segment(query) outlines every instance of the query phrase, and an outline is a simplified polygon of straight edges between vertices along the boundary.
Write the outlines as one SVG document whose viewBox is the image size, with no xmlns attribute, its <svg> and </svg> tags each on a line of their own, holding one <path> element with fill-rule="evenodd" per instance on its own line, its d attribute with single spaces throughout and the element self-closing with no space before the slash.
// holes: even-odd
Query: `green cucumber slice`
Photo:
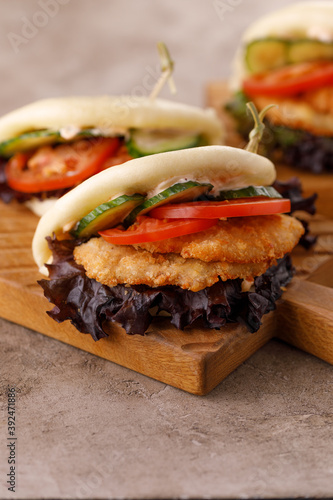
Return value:
<svg viewBox="0 0 333 500">
<path fill-rule="evenodd" d="M 277 68 L 281 67 L 287 63 L 288 57 L 288 43 L 283 40 L 272 38 L 268 38 L 266 39 L 259 39 L 252 42 L 246 47 L 245 59 L 248 69 L 252 73 L 262 73 Z"/>
<path fill-rule="evenodd" d="M 333 59 L 333 43 L 322 42 L 318 40 L 308 40 L 302 40 L 296 41 L 290 44 L 288 54 L 288 59 L 290 63 L 295 63 L 318 60 L 326 60 Z"/>
<path fill-rule="evenodd" d="M 257 39 L 246 46 L 245 59 L 248 70 L 252 73 L 263 73 L 270 70 L 281 67 L 288 64 L 292 64 L 309 61 L 322 60 L 329 60 L 333 59 L 333 42 L 323 42 L 319 40 L 302 39 L 292 40 L 288 40 L 276 38 Z"/>
<path fill-rule="evenodd" d="M 224 191 L 220 191 L 219 198 L 226 200 L 230 199 L 234 199 L 252 197 L 260 197 L 279 198 L 283 197 L 271 186 L 250 186 L 242 189 Z"/>
<path fill-rule="evenodd" d="M 134 158 L 140 157 L 163 152 L 190 148 L 195 147 L 200 145 L 204 145 L 204 141 L 201 135 L 190 133 L 182 133 L 178 131 L 151 131 L 134 129 L 130 132 L 130 136 L 126 143 L 127 149 L 130 155 Z"/>
<path fill-rule="evenodd" d="M 113 227 L 122 222 L 125 217 L 138 205 L 144 200 L 144 195 L 136 194 L 131 196 L 125 195 L 120 196 L 113 200 L 104 203 L 100 205 L 93 210 L 79 221 L 76 226 L 71 232 L 72 235 L 77 238 L 82 237 L 88 237 L 104 229 Z"/>
<path fill-rule="evenodd" d="M 178 183 L 166 189 L 154 196 L 146 200 L 133 210 L 124 221 L 124 225 L 128 227 L 133 224 L 137 216 L 145 214 L 152 209 L 164 204 L 169 203 L 191 201 L 206 193 L 212 189 L 214 185 L 208 184 L 204 184 L 192 181 L 188 181 L 183 183 Z"/>
<path fill-rule="evenodd" d="M 0 143 L 0 156 L 8 158 L 17 152 L 22 152 L 55 143 L 68 142 L 61 136 L 60 131 L 54 131 L 46 129 L 47 130 L 41 130 L 24 133 L 19 136 Z M 96 137 L 96 135 L 92 129 L 85 129 L 79 132 L 74 137 L 70 139 L 72 141 L 79 138 L 92 137 Z"/>
</svg>

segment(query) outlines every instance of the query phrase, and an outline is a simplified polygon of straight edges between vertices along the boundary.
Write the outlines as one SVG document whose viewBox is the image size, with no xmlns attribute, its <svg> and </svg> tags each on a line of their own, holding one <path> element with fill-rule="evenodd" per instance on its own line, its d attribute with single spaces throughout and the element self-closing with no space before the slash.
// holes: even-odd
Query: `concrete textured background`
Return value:
<svg viewBox="0 0 333 500">
<path fill-rule="evenodd" d="M 239 498 L 333 497 L 332 432 L 333 416 L 332 389 L 333 375 L 331 366 L 280 342 L 272 341 L 234 372 L 210 394 L 203 398 L 190 395 L 6 321 L 0 319 L 0 497 L 25 499 L 58 498 Z M 1 81 L 0 114 L 36 99 L 57 95 L 115 93 L 146 94 L 151 90 L 152 78 L 158 67 L 156 40 L 165 40 L 176 62 L 175 77 L 178 93 L 175 99 L 198 105 L 204 103 L 204 86 L 207 81 L 227 78 L 238 38 L 245 27 L 259 15 L 293 2 L 286 1 L 206 0 L 68 0 L 10 1 L 0 0 L 0 55 Z M 18 480 L 16 493 L 8 492 L 6 485 L 7 464 L 6 431 L 7 422 L 6 391 L 8 384 L 17 387 Z M 162 95 L 170 97 L 166 88 Z"/>
</svg>

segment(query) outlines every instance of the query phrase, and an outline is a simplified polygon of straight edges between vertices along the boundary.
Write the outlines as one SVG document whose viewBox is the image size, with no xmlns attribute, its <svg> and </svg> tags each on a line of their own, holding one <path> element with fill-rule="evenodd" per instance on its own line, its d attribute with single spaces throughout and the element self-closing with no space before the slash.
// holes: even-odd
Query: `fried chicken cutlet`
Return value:
<svg viewBox="0 0 333 500">
<path fill-rule="evenodd" d="M 331 137 L 333 133 L 333 95 L 331 87 L 326 87 L 306 92 L 295 97 L 274 96 L 274 102 L 278 106 L 273 109 L 269 110 L 267 114 L 272 124 L 285 126 L 294 129 L 298 129 L 305 130 L 315 135 L 322 135 Z M 253 100 L 258 108 L 263 109 L 272 102 L 272 96 L 257 96 Z"/>
<path fill-rule="evenodd" d="M 114 286 L 121 283 L 132 285 L 143 284 L 153 287 L 173 285 L 194 291 L 198 291 L 217 282 L 220 278 L 224 281 L 237 278 L 249 280 L 264 273 L 276 260 L 292 250 L 304 231 L 300 222 L 289 216 L 281 215 L 255 217 L 233 218 L 220 222 L 206 231 L 176 238 L 133 246 L 113 245 L 100 238 L 94 238 L 74 249 L 74 257 L 76 262 L 84 267 L 88 277 L 109 286 Z"/>
<path fill-rule="evenodd" d="M 273 263 L 278 258 L 291 251 L 303 233 L 303 227 L 296 219 L 286 215 L 276 215 L 231 218 L 221 221 L 209 229 L 190 235 L 160 241 L 143 243 L 136 246 L 154 253 L 163 253 L 174 252 L 185 258 L 195 258 L 206 262 L 217 261 L 224 261 L 235 263 L 258 263 L 264 261 Z"/>
</svg>

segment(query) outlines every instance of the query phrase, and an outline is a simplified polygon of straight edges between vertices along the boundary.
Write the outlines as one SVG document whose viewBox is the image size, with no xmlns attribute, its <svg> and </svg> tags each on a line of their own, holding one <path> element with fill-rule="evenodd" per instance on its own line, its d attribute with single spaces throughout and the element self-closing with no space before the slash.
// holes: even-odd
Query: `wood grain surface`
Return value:
<svg viewBox="0 0 333 500">
<path fill-rule="evenodd" d="M 265 316 L 262 326 L 257 334 L 249 334 L 243 326 L 229 325 L 221 331 L 207 330 L 199 326 L 181 331 L 169 325 L 168 319 L 156 318 L 145 336 L 129 336 L 119 327 L 110 324 L 109 337 L 96 342 L 88 335 L 79 333 L 69 322 L 58 324 L 45 313 L 52 307 L 44 297 L 41 289 L 36 282 L 40 277 L 31 254 L 31 242 L 37 221 L 36 217 L 20 205 L 13 203 L 9 205 L 1 204 L 0 237 L 0 316 L 6 319 L 129 368 L 138 372 L 194 394 L 203 395 L 209 392 L 239 365 L 273 337 L 278 337 L 329 362 L 333 362 L 332 308 L 333 300 L 333 283 L 332 271 L 333 223 L 320 215 L 311 224 L 320 237 L 315 249 L 308 253 L 301 249 L 296 249 L 294 257 L 299 271 L 292 285 L 284 295 L 276 311 Z M 327 241 L 327 235 L 332 239 Z"/>
</svg>

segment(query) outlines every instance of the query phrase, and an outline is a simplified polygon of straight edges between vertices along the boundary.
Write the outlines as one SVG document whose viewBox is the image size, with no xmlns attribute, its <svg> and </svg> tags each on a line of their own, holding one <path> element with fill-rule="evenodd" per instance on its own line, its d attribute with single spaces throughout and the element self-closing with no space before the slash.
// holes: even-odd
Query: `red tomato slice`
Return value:
<svg viewBox="0 0 333 500">
<path fill-rule="evenodd" d="M 149 212 L 150 216 L 160 219 L 166 218 L 170 219 L 177 218 L 175 219 L 190 218 L 209 219 L 265 215 L 290 212 L 290 199 L 252 198 L 244 198 L 242 199 L 221 201 L 219 202 L 192 202 L 176 204 L 163 205 L 154 209 Z"/>
<path fill-rule="evenodd" d="M 185 235 L 198 232 L 209 228 L 216 224 L 218 220 L 209 219 L 199 220 L 201 219 L 189 220 L 177 220 L 169 221 L 155 219 L 151 217 L 139 216 L 136 222 L 126 230 L 115 228 L 110 229 L 99 232 L 100 235 L 108 242 L 113 244 L 128 245 L 153 241 L 157 241 Z"/>
<path fill-rule="evenodd" d="M 253 76 L 247 79 L 243 83 L 243 89 L 245 93 L 250 96 L 262 95 L 273 96 L 288 96 L 294 95 L 323 86 L 333 84 L 333 62 L 307 62 L 291 65 L 262 74 Z"/>
<path fill-rule="evenodd" d="M 8 185 L 15 190 L 28 193 L 34 193 L 54 190 L 71 187 L 93 175 L 103 168 L 103 165 L 109 157 L 115 154 L 119 147 L 120 143 L 118 138 L 97 138 L 92 140 L 81 140 L 71 144 L 63 144 L 54 147 L 48 146 L 42 147 L 31 154 L 17 153 L 8 161 L 5 171 Z"/>
<path fill-rule="evenodd" d="M 119 164 L 122 164 L 134 158 L 128 153 L 127 148 L 125 144 L 121 145 L 123 146 L 120 146 L 115 155 L 109 157 L 103 165 L 102 168 L 103 170 Z"/>
</svg>

